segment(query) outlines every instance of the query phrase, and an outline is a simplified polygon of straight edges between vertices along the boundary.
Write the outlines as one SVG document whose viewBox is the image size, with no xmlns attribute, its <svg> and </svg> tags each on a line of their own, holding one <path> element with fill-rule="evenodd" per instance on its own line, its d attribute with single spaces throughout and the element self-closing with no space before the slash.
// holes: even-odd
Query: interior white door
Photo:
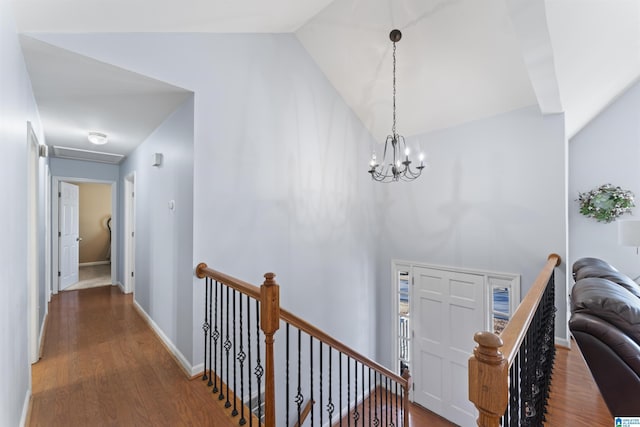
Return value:
<svg viewBox="0 0 640 427">
<path fill-rule="evenodd" d="M 60 243 L 60 262 L 59 270 L 60 272 L 60 290 L 63 290 L 78 281 L 79 265 L 79 221 L 78 217 L 79 205 L 79 186 L 61 181 L 60 187 L 59 221 Z"/>
<path fill-rule="evenodd" d="M 472 426 L 476 424 L 477 412 L 474 406 L 468 401 L 468 359 L 474 348 L 473 334 L 484 329 L 484 276 L 422 267 L 413 267 L 414 284 L 411 313 L 414 318 L 414 353 L 413 376 L 415 385 L 414 401 L 432 411 L 461 426 Z"/>
</svg>

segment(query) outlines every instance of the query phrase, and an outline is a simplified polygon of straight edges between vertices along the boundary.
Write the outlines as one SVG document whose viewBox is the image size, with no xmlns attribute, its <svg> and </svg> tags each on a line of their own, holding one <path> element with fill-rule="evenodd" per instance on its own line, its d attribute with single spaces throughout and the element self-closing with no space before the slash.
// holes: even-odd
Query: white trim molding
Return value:
<svg viewBox="0 0 640 427">
<path fill-rule="evenodd" d="M 134 298 L 133 304 L 135 308 L 158 337 L 183 371 L 190 378 L 203 371 L 204 368 L 202 364 L 194 366 L 193 368 L 186 358 L 149 315 L 139 304 Z"/>
</svg>

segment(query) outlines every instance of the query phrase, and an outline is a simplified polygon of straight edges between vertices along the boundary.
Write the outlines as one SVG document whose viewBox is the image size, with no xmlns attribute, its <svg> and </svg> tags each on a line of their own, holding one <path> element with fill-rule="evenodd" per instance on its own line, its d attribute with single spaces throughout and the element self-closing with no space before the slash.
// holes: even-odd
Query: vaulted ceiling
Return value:
<svg viewBox="0 0 640 427">
<path fill-rule="evenodd" d="M 391 44 L 387 33 L 397 27 L 404 33 L 397 46 L 398 74 L 398 130 L 406 136 L 437 130 L 531 105 L 538 105 L 543 114 L 565 113 L 567 137 L 571 137 L 640 77 L 640 2 L 632 0 L 270 0 L 78 0 L 15 0 L 13 5 L 19 33 L 55 32 L 70 33 L 105 32 L 293 32 L 339 92 L 377 139 L 382 139 L 389 133 L 391 124 Z M 42 115 L 48 144 L 64 139 L 51 129 L 50 114 L 58 110 L 81 116 L 83 110 L 67 103 L 87 102 L 104 95 L 105 83 L 96 81 L 95 75 L 103 76 L 107 84 L 119 85 L 120 78 L 109 78 L 109 73 L 126 73 L 24 37 L 23 48 Z M 156 107 L 164 102 L 168 110 L 187 95 L 179 89 L 130 73 L 120 91 L 115 87 L 109 89 L 126 97 L 149 98 Z M 153 130 L 152 118 L 147 127 L 122 138 L 131 145 L 122 149 L 124 154 Z M 72 61 L 77 67 L 52 79 L 48 62 Z M 109 109 L 118 108 L 115 102 L 93 110 L 92 114 L 125 121 Z M 83 99 L 65 96 L 64 90 L 75 91 L 81 88 Z M 82 77 L 87 69 L 92 71 L 93 79 Z M 87 120 L 79 117 L 67 117 L 69 121 Z"/>
</svg>

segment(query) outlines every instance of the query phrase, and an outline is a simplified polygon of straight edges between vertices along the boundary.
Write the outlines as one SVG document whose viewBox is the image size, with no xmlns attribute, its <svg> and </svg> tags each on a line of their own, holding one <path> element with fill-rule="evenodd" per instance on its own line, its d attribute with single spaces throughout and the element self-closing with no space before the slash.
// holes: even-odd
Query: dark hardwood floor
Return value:
<svg viewBox="0 0 640 427">
<path fill-rule="evenodd" d="M 232 426 L 237 424 L 230 420 L 219 402 L 200 380 L 189 381 L 159 340 L 133 307 L 131 295 L 123 295 L 117 287 L 108 286 L 61 293 L 55 296 L 51 303 L 42 359 L 32 367 L 33 379 L 33 393 L 27 426 Z M 572 350 L 558 348 L 546 426 L 554 427 L 607 427 L 613 425 L 612 418 L 575 344 Z M 446 427 L 455 425 L 416 405 L 410 405 L 411 427 Z"/>
<path fill-rule="evenodd" d="M 614 425 L 613 419 L 582 356 L 576 343 L 572 342 L 571 350 L 558 346 L 555 363 L 548 408 L 547 421 L 546 426 L 580 427 L 584 426 L 595 427 L 610 427 Z"/>
<path fill-rule="evenodd" d="M 217 403 L 209 390 L 199 380 L 189 381 L 159 340 L 133 307 L 131 295 L 123 295 L 117 287 L 109 286 L 59 293 L 51 301 L 42 359 L 32 367 L 33 389 L 28 426 L 235 426 Z"/>
</svg>

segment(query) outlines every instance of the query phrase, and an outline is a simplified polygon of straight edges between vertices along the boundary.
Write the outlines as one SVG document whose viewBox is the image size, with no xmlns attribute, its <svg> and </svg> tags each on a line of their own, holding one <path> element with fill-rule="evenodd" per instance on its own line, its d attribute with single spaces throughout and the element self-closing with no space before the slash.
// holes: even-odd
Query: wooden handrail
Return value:
<svg viewBox="0 0 640 427">
<path fill-rule="evenodd" d="M 261 293 L 260 288 L 249 283 L 212 269 L 208 267 L 206 263 L 199 263 L 196 268 L 195 273 L 198 278 L 202 279 L 205 277 L 209 277 L 222 283 L 232 288 L 257 300 L 260 300 L 260 295 Z"/>
<path fill-rule="evenodd" d="M 554 253 L 549 255 L 546 263 L 534 282 L 530 290 L 520 304 L 517 309 L 500 335 L 503 342 L 502 352 L 510 367 L 518 351 L 540 302 L 542 296 L 555 267 L 561 265 L 561 257 Z"/>
<path fill-rule="evenodd" d="M 561 257 L 556 254 L 551 254 L 529 291 L 500 335 L 496 335 L 492 332 L 479 332 L 474 335 L 474 340 L 478 344 L 469 360 L 469 400 L 475 405 L 479 412 L 477 423 L 478 427 L 498 427 L 500 419 L 507 408 L 509 397 L 509 369 L 518 352 L 540 303 L 543 295 L 556 266 L 561 265 Z"/>
<path fill-rule="evenodd" d="M 386 376 L 403 386 L 407 384 L 407 380 L 385 367 L 361 354 L 329 335 L 323 331 L 297 316 L 283 309 L 280 310 L 281 319 L 285 321 L 309 335 L 324 343 L 329 345 L 338 351 L 348 356 L 362 364 Z"/>
</svg>

